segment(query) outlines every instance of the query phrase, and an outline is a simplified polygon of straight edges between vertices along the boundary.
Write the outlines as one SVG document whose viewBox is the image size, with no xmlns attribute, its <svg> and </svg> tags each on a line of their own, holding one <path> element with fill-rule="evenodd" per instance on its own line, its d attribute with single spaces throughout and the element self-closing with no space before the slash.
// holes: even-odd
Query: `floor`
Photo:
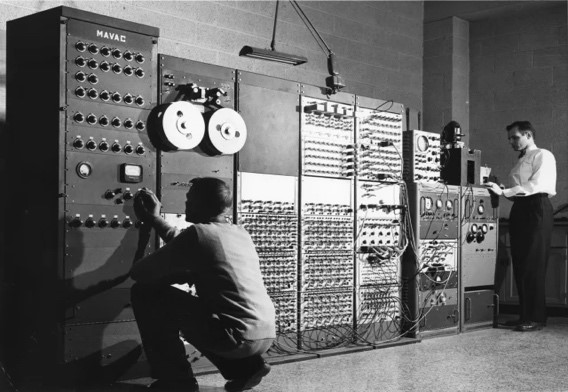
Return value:
<svg viewBox="0 0 568 392">
<path fill-rule="evenodd" d="M 428 338 L 418 343 L 320 358 L 311 360 L 274 365 L 271 372 L 254 391 L 261 392 L 321 392 L 406 391 L 453 391 L 513 392 L 530 391 L 568 391 L 568 318 L 549 318 L 548 326 L 540 332 L 521 333 L 505 328 L 476 330 L 461 334 Z M 124 391 L 142 391 L 150 379 L 138 379 L 114 385 L 105 390 L 88 388 L 89 392 Z M 224 379 L 218 374 L 198 376 L 201 392 L 223 391 Z"/>
</svg>

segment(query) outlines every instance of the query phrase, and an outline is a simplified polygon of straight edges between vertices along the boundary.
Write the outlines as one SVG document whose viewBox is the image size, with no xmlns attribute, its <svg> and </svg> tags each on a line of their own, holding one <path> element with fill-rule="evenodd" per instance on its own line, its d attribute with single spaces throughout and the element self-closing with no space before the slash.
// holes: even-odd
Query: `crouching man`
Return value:
<svg viewBox="0 0 568 392">
<path fill-rule="evenodd" d="M 133 309 L 153 378 L 158 379 L 149 387 L 158 390 L 198 391 L 198 385 L 186 356 L 180 334 L 214 364 L 227 381 L 224 388 L 228 391 L 240 391 L 249 389 L 258 384 L 271 368 L 261 357 L 270 347 L 275 337 L 275 310 L 264 285 L 259 265 L 259 259 L 250 235 L 243 228 L 229 222 L 224 215 L 232 204 L 231 190 L 223 181 L 213 178 L 198 178 L 191 181 L 191 186 L 186 196 L 186 220 L 194 224 L 181 232 L 159 216 L 161 204 L 153 192 L 147 189 L 139 190 L 133 202 L 138 219 L 144 222 L 144 226 L 153 228 L 166 243 L 162 248 L 135 263 L 130 276 L 136 281 L 131 292 Z M 196 296 L 171 286 L 174 282 L 195 284 Z"/>
</svg>

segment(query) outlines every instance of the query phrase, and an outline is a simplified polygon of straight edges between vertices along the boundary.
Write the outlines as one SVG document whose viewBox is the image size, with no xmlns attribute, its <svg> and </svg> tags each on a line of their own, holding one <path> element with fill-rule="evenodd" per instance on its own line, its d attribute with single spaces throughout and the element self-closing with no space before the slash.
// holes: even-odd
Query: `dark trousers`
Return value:
<svg viewBox="0 0 568 392">
<path fill-rule="evenodd" d="M 215 365 L 226 379 L 231 380 L 251 375 L 263 365 L 264 361 L 261 355 L 269 349 L 274 339 L 244 340 L 237 331 L 223 326 L 218 318 L 206 311 L 198 298 L 178 289 L 168 286 L 143 285 L 136 283 L 131 290 L 131 301 L 146 355 L 150 365 L 153 379 L 184 379 L 193 377 L 191 366 L 187 360 L 183 343 L 180 338 L 180 334 Z"/>
<path fill-rule="evenodd" d="M 513 269 L 514 276 L 518 291 L 520 307 L 520 320 L 525 321 L 530 321 L 542 323 L 546 323 L 546 300 L 545 285 L 546 271 L 549 255 L 553 223 L 552 206 L 546 194 L 537 194 L 526 197 L 516 198 L 512 207 L 510 215 L 510 224 L 509 228 Z"/>
</svg>

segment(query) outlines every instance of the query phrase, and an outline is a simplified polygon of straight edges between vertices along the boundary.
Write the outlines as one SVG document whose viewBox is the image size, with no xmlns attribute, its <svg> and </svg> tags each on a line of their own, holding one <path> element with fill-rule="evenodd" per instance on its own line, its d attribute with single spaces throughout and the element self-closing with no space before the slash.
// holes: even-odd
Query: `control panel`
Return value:
<svg viewBox="0 0 568 392">
<path fill-rule="evenodd" d="M 302 174 L 329 177 L 349 178 L 355 176 L 356 164 L 354 141 L 354 106 L 302 96 L 301 101 L 301 125 Z"/>
<path fill-rule="evenodd" d="M 239 173 L 238 224 L 243 226 L 251 236 L 259 257 L 261 270 L 265 286 L 274 303 L 277 310 L 277 333 L 282 334 L 297 331 L 298 233 L 298 220 L 297 197 L 298 182 L 296 177 L 250 173 Z"/>
<path fill-rule="evenodd" d="M 402 114 L 378 109 L 372 109 L 357 107 L 357 170 L 358 178 L 364 180 L 387 180 L 396 181 L 402 179 L 402 165 L 403 161 L 402 152 L 402 139 L 403 121 Z"/>
<path fill-rule="evenodd" d="M 461 223 L 461 243 L 462 279 L 464 287 L 494 286 L 495 265 L 497 258 L 498 234 L 498 220 L 497 209 L 492 207 L 490 193 L 485 187 L 461 187 L 462 216 Z"/>
<path fill-rule="evenodd" d="M 439 134 L 416 130 L 410 130 L 403 133 L 404 178 L 406 181 L 415 182 L 440 182 L 440 136 Z"/>
</svg>

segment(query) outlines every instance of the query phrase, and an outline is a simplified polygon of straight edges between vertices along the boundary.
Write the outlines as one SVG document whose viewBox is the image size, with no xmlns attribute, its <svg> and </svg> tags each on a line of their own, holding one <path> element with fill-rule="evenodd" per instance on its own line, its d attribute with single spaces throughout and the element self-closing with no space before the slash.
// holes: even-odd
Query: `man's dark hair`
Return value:
<svg viewBox="0 0 568 392">
<path fill-rule="evenodd" d="M 204 214 L 210 217 L 217 216 L 221 214 L 228 208 L 232 207 L 232 195 L 229 186 L 223 181 L 217 178 L 209 177 L 199 177 L 191 180 L 190 183 L 192 184 L 191 189 L 192 194 L 199 200 L 199 204 L 205 209 Z"/>
<path fill-rule="evenodd" d="M 506 127 L 507 132 L 516 128 L 521 134 L 526 136 L 529 132 L 534 140 L 536 137 L 536 132 L 534 128 L 530 122 L 528 121 L 515 121 Z"/>
</svg>

